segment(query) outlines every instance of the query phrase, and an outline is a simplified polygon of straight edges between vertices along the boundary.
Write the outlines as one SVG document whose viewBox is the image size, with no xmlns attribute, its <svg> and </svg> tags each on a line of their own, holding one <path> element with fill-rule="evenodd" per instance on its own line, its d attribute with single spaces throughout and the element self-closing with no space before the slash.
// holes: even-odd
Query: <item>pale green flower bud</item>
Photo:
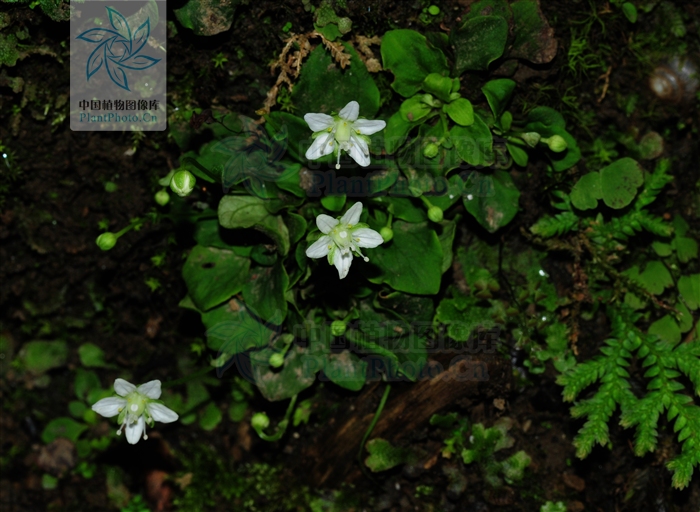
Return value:
<svg viewBox="0 0 700 512">
<path fill-rule="evenodd" d="M 550 150 L 554 152 L 560 152 L 564 151 L 568 147 L 567 143 L 565 139 L 559 135 L 554 135 L 545 140 Z"/>
<path fill-rule="evenodd" d="M 443 210 L 440 208 L 436 206 L 431 206 L 428 210 L 428 218 L 432 221 L 438 223 L 442 221 L 443 219 Z"/>
<path fill-rule="evenodd" d="M 269 417 L 263 412 L 253 414 L 251 419 L 251 423 L 252 427 L 256 430 L 263 430 L 269 426 L 270 422 Z"/>
<path fill-rule="evenodd" d="M 193 174 L 185 169 L 181 169 L 174 174 L 170 183 L 170 189 L 181 197 L 185 197 L 191 193 L 195 186 L 196 180 Z"/>
<path fill-rule="evenodd" d="M 341 320 L 336 320 L 332 322 L 331 327 L 331 331 L 332 335 L 337 337 L 341 336 L 346 333 L 347 326 L 345 322 Z"/>
<path fill-rule="evenodd" d="M 161 206 L 163 206 L 167 205 L 170 199 L 169 195 L 165 189 L 162 189 L 156 193 L 154 197 L 157 204 Z"/>
<path fill-rule="evenodd" d="M 429 143 L 424 147 L 423 151 L 423 155 L 427 158 L 431 158 L 431 159 L 436 157 L 439 151 L 439 147 L 437 144 L 433 143 Z"/>
<path fill-rule="evenodd" d="M 380 234 L 384 242 L 388 242 L 392 240 L 393 238 L 393 231 L 390 227 L 386 226 L 380 229 Z"/>
<path fill-rule="evenodd" d="M 525 133 L 519 134 L 523 141 L 531 147 L 535 147 L 541 139 L 541 135 L 536 132 L 527 132 Z"/>
<path fill-rule="evenodd" d="M 118 238 L 115 234 L 110 232 L 106 232 L 98 236 L 96 240 L 96 244 L 104 251 L 110 250 L 116 245 Z"/>
<path fill-rule="evenodd" d="M 284 363 L 284 355 L 281 353 L 275 353 L 270 356 L 268 363 L 274 368 L 278 368 L 281 367 Z"/>
</svg>

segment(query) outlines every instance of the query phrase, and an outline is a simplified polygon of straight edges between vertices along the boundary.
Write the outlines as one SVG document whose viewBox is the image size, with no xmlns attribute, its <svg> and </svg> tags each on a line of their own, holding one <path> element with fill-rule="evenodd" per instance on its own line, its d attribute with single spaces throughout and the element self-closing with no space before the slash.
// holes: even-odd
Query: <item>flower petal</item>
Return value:
<svg viewBox="0 0 700 512">
<path fill-rule="evenodd" d="M 125 433 L 127 440 L 130 444 L 136 444 L 141 438 L 145 428 L 145 420 L 142 414 L 136 422 L 130 422 L 126 424 L 125 429 Z"/>
<path fill-rule="evenodd" d="M 138 385 L 137 391 L 151 399 L 159 399 L 161 395 L 161 380 L 153 380 L 139 386 Z"/>
<path fill-rule="evenodd" d="M 355 225 L 359 222 L 363 207 L 362 202 L 356 202 L 342 217 L 340 220 L 341 223 L 345 225 Z"/>
<path fill-rule="evenodd" d="M 365 167 L 370 164 L 369 150 L 367 142 L 362 139 L 355 134 L 351 134 L 350 139 L 349 146 L 347 150 L 348 153 L 360 166 Z"/>
<path fill-rule="evenodd" d="M 364 135 L 370 135 L 382 130 L 386 127 L 386 122 L 382 120 L 375 120 L 357 119 L 353 124 L 353 128 L 357 131 Z"/>
<path fill-rule="evenodd" d="M 349 121 L 353 121 L 357 120 L 359 113 L 359 105 L 357 101 L 351 101 L 339 112 L 339 116 L 343 119 Z"/>
<path fill-rule="evenodd" d="M 353 258 L 352 253 L 348 251 L 346 254 L 342 254 L 340 250 L 336 250 L 334 256 L 334 264 L 337 269 L 339 273 L 339 278 L 342 279 L 346 277 L 349 271 Z"/>
<path fill-rule="evenodd" d="M 157 403 L 149 403 L 147 406 L 150 414 L 153 419 L 160 422 L 165 423 L 170 423 L 175 421 L 179 418 L 178 414 L 173 411 L 164 405 Z"/>
<path fill-rule="evenodd" d="M 334 218 L 324 214 L 317 216 L 316 222 L 317 226 L 322 233 L 327 234 L 336 226 L 338 225 L 339 221 Z"/>
<path fill-rule="evenodd" d="M 380 234 L 376 231 L 369 228 L 360 228 L 352 231 L 352 236 L 355 241 L 359 247 L 364 248 L 373 248 L 383 243 L 383 239 Z"/>
<path fill-rule="evenodd" d="M 315 132 L 321 131 L 333 126 L 334 122 L 333 118 L 327 114 L 317 113 L 309 113 L 304 115 L 304 119 L 307 123 L 312 131 Z"/>
<path fill-rule="evenodd" d="M 305 154 L 306 158 L 310 160 L 314 160 L 320 158 L 333 152 L 335 145 L 333 140 L 334 136 L 332 132 L 322 134 L 316 138 Z"/>
<path fill-rule="evenodd" d="M 121 398 L 113 397 L 101 399 L 92 406 L 92 410 L 105 417 L 109 418 L 118 415 L 121 411 L 119 410 L 126 406 L 127 402 L 125 399 Z"/>
<path fill-rule="evenodd" d="M 123 397 L 136 390 L 136 386 L 121 378 L 117 378 L 114 383 L 114 389 L 117 394 Z"/>
<path fill-rule="evenodd" d="M 328 236 L 322 236 L 306 250 L 307 257 L 312 258 L 321 258 L 327 256 L 329 252 L 329 245 L 332 245 L 333 243 L 332 239 Z"/>
</svg>

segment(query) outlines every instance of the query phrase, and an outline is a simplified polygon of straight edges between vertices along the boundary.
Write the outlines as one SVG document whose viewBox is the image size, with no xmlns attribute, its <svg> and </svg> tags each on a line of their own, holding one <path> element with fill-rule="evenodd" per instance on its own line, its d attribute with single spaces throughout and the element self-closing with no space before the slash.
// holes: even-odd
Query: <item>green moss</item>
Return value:
<svg viewBox="0 0 700 512">
<path fill-rule="evenodd" d="M 20 54 L 16 47 L 17 45 L 17 39 L 13 34 L 5 35 L 0 34 L 0 64 L 9 66 L 11 67 L 15 65 L 20 56 Z"/>
</svg>

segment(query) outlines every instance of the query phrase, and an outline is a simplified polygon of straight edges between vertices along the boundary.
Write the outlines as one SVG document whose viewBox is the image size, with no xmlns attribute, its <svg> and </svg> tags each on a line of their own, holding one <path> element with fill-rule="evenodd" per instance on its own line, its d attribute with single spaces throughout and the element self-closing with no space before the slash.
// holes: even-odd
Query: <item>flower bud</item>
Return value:
<svg viewBox="0 0 700 512">
<path fill-rule="evenodd" d="M 434 143 L 430 143 L 425 146 L 423 150 L 423 154 L 426 158 L 430 158 L 431 159 L 437 156 L 439 150 L 439 146 Z"/>
<path fill-rule="evenodd" d="M 174 174 L 170 183 L 170 189 L 181 197 L 184 197 L 191 193 L 196 183 L 196 180 L 192 173 L 184 169 L 181 169 Z"/>
<path fill-rule="evenodd" d="M 428 218 L 432 221 L 437 223 L 442 221 L 443 219 L 443 210 L 440 208 L 436 206 L 431 206 L 428 210 Z"/>
<path fill-rule="evenodd" d="M 251 421 L 251 426 L 256 430 L 263 430 L 269 426 L 270 422 L 269 417 L 263 412 L 259 412 L 261 413 L 256 413 L 252 416 Z"/>
<path fill-rule="evenodd" d="M 380 229 L 380 234 L 384 242 L 388 242 L 392 240 L 393 238 L 393 231 L 390 227 L 386 226 Z"/>
<path fill-rule="evenodd" d="M 550 150 L 558 153 L 564 151 L 568 147 L 567 143 L 564 138 L 559 135 L 554 135 L 545 140 Z"/>
<path fill-rule="evenodd" d="M 162 189 L 155 194 L 154 198 L 157 204 L 161 206 L 165 206 L 169 201 L 170 197 L 166 190 Z"/>
<path fill-rule="evenodd" d="M 541 138 L 540 134 L 536 132 L 527 132 L 525 133 L 519 134 L 523 141 L 531 147 L 535 147 Z"/>
<path fill-rule="evenodd" d="M 284 363 L 284 355 L 281 353 L 275 353 L 270 356 L 268 363 L 274 368 L 278 368 L 281 367 Z"/>
<path fill-rule="evenodd" d="M 118 237 L 113 233 L 107 232 L 98 236 L 96 240 L 96 244 L 104 251 L 110 250 L 116 245 Z"/>
<path fill-rule="evenodd" d="M 333 336 L 337 337 L 341 336 L 346 333 L 347 326 L 345 322 L 341 320 L 336 320 L 332 322 L 331 327 L 331 332 Z"/>
</svg>

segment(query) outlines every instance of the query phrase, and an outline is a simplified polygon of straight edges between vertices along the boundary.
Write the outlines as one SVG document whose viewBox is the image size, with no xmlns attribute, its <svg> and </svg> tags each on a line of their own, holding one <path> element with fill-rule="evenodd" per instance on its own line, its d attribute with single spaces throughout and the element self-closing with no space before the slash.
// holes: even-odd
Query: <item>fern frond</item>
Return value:
<svg viewBox="0 0 700 512">
<path fill-rule="evenodd" d="M 645 180 L 644 187 L 635 200 L 634 206 L 636 210 L 640 210 L 653 202 L 666 184 L 674 178 L 668 174 L 670 167 L 670 160 L 666 159 L 661 159 L 658 163 L 653 173 L 648 175 Z"/>
<path fill-rule="evenodd" d="M 604 445 L 609 443 L 608 422 L 619 404 L 621 412 L 620 424 L 626 428 L 635 428 L 635 453 L 640 456 L 657 449 L 658 425 L 661 414 L 665 412 L 681 446 L 681 453 L 666 465 L 673 473 L 673 485 L 678 488 L 687 487 L 696 465 L 700 465 L 700 407 L 695 404 L 680 379 L 686 377 L 692 382 L 697 394 L 700 390 L 700 341 L 672 345 L 654 335 L 646 334 L 633 324 L 641 317 L 625 307 L 618 308 L 609 306 L 608 315 L 612 322 L 611 336 L 600 350 L 601 354 L 593 359 L 577 365 L 558 379 L 558 383 L 564 386 L 564 400 L 573 401 L 585 388 L 600 381 L 599 389 L 589 398 L 577 402 L 571 411 L 573 417 L 586 417 L 586 422 L 574 439 L 578 457 L 586 457 L 596 443 Z M 630 390 L 628 367 L 633 353 L 640 360 L 645 371 L 644 378 L 648 380 L 646 396 L 638 399 Z"/>
<path fill-rule="evenodd" d="M 566 211 L 553 216 L 555 217 L 545 216 L 539 219 L 530 229 L 531 232 L 536 235 L 545 238 L 550 238 L 554 236 L 562 235 L 568 232 L 576 230 L 578 227 L 578 217 L 572 211 Z"/>
</svg>

